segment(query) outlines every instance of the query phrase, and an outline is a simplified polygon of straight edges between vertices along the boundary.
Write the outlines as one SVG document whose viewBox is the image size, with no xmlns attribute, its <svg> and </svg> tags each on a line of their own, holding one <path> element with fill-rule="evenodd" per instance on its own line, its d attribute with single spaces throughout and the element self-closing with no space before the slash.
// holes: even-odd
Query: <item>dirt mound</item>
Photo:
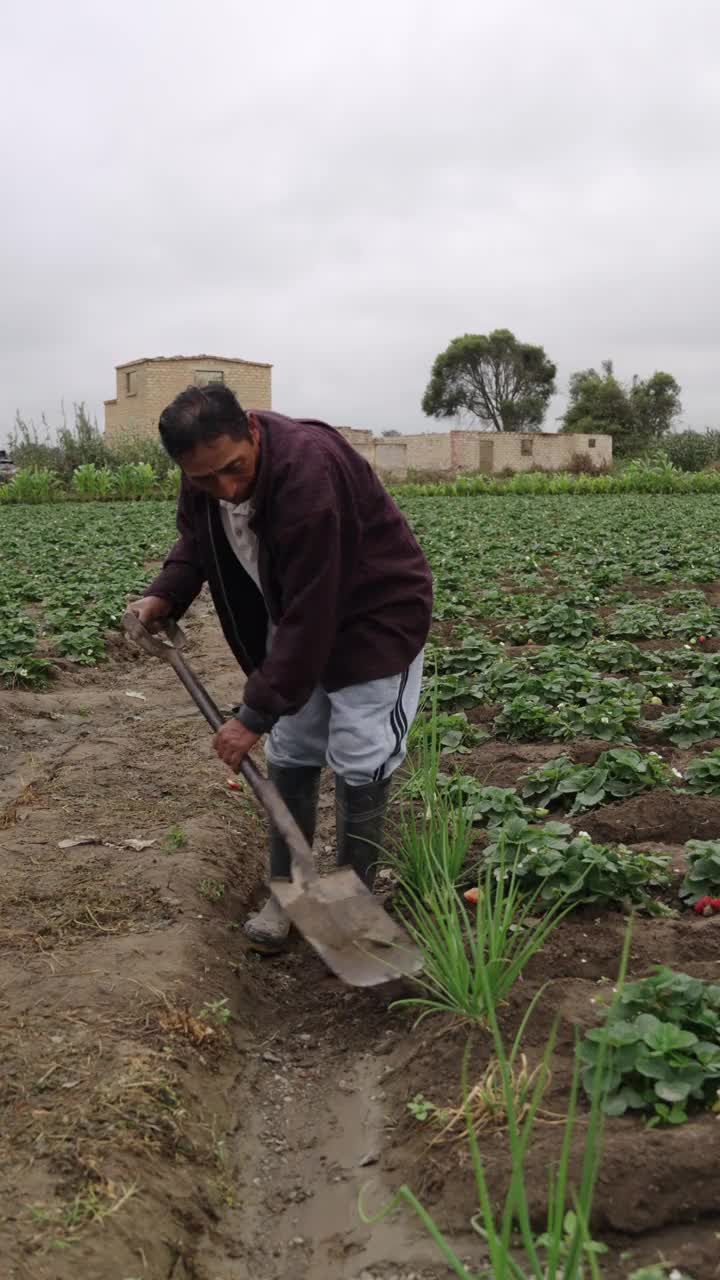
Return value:
<svg viewBox="0 0 720 1280">
<path fill-rule="evenodd" d="M 720 838 L 720 798 L 690 795 L 677 790 L 659 789 L 633 797 L 583 816 L 581 825 L 596 841 L 631 843 L 659 841 L 672 844 L 683 844 L 690 839 L 712 840 Z"/>
</svg>

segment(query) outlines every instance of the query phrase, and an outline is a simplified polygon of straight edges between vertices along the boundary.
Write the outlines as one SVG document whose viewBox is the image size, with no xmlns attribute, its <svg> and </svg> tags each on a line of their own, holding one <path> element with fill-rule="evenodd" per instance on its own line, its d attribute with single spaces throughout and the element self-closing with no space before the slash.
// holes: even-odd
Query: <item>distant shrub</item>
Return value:
<svg viewBox="0 0 720 1280">
<path fill-rule="evenodd" d="M 720 430 L 706 429 L 704 433 L 688 431 L 666 436 L 663 441 L 663 450 L 675 466 L 684 471 L 697 472 L 709 467 L 717 467 L 720 463 Z"/>
<path fill-rule="evenodd" d="M 72 483 L 72 477 L 79 467 L 91 465 L 98 469 L 109 468 L 115 471 L 125 464 L 149 464 L 157 477 L 161 479 L 175 471 L 175 465 L 165 451 L 157 435 L 128 437 L 113 445 L 109 444 L 95 421 L 90 418 L 82 402 L 73 406 L 73 420 L 69 425 L 63 412 L 63 424 L 56 430 L 55 439 L 45 416 L 41 420 L 40 429 L 17 413 L 13 428 L 8 437 L 8 451 L 19 469 L 43 469 L 55 471 L 66 483 Z"/>
</svg>

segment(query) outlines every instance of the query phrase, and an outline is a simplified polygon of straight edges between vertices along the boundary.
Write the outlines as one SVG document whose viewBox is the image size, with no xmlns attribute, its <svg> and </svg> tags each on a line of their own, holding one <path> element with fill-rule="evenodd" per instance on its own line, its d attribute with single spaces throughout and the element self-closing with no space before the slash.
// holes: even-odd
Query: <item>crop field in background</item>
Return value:
<svg viewBox="0 0 720 1280">
<path fill-rule="evenodd" d="M 106 654 L 105 635 L 116 630 L 129 594 L 139 594 L 148 580 L 147 562 L 163 556 L 174 538 L 174 502 L 149 502 L 141 505 L 133 503 L 41 505 L 0 510 L 0 545 L 2 549 L 2 571 L 0 575 L 0 684 L 29 687 L 45 684 L 51 673 L 50 658 L 64 658 L 85 666 L 93 666 Z"/>
<path fill-rule="evenodd" d="M 717 980 L 720 880 L 720 497 L 640 494 L 577 496 L 424 496 L 411 489 L 399 498 L 432 564 L 435 577 L 434 627 L 427 652 L 425 705 L 411 736 L 411 762 L 401 794 L 447 857 L 445 899 L 425 876 L 423 832 L 407 827 L 390 862 L 402 912 L 426 952 L 431 975 L 425 1007 L 486 1028 L 489 996 L 497 1000 L 502 1034 L 514 1034 L 531 998 L 540 1000 L 529 1046 L 553 1044 L 553 1021 L 561 1005 L 566 1032 L 558 1046 L 526 1170 L 531 1201 L 559 1150 L 578 1038 L 578 1133 L 568 1136 L 568 1152 L 585 1143 L 585 1091 L 606 1070 L 605 1164 L 581 1231 L 559 1219 L 537 1269 L 509 1274 L 540 1276 L 551 1259 L 590 1249 L 588 1232 L 643 1244 L 602 1274 L 627 1278 L 637 1262 L 658 1262 L 641 1280 L 660 1280 L 679 1257 L 695 1280 L 703 1280 L 717 1251 L 720 1142 L 715 1113 L 720 1083 L 720 989 Z M 81 503 L 0 508 L 0 685 L 30 690 L 52 684 L 55 674 L 106 662 L 127 595 L 139 592 L 174 538 L 174 503 Z M 434 1204 L 466 1224 L 477 1209 L 472 1168 L 444 1143 L 452 1091 L 457 1108 L 462 1051 L 452 1061 L 433 1050 L 407 1072 L 407 1112 L 392 1136 L 394 1167 L 414 1169 L 433 1134 Z M 499 891 L 508 914 L 501 944 L 517 969 L 512 981 L 485 978 L 464 990 L 445 964 L 455 931 L 476 969 L 483 918 L 497 942 L 497 919 L 483 914 Z M 630 916 L 635 915 L 627 984 L 619 1004 L 606 1014 Z M 495 1144 L 487 1176 L 504 1187 L 514 1172 Z M 539 944 L 520 961 L 518 948 L 528 936 Z M 548 1009 L 540 997 L 547 983 L 554 984 Z M 582 1268 L 559 1270 L 557 1276 L 581 1277 Z"/>
</svg>

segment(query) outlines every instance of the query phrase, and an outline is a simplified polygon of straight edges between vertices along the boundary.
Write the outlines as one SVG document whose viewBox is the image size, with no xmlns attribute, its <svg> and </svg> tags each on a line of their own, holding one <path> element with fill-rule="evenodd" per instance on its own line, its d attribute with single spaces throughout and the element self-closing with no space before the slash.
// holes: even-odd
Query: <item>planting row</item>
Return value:
<svg viewBox="0 0 720 1280">
<path fill-rule="evenodd" d="M 8 483 L 0 484 L 0 505 L 35 504 L 63 501 L 129 501 L 176 498 L 181 474 L 175 466 L 161 477 L 149 462 L 125 462 L 114 468 L 88 463 L 81 464 L 74 469 L 68 484 L 58 472 L 45 468 L 20 468 Z"/>
</svg>

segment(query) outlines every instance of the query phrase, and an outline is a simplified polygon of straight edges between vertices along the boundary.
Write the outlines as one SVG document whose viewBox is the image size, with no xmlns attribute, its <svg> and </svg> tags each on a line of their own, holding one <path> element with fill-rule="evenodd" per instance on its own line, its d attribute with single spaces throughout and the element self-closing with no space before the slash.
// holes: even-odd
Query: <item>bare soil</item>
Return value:
<svg viewBox="0 0 720 1280">
<path fill-rule="evenodd" d="M 357 1202 L 374 1215 L 403 1182 L 415 1189 L 474 1269 L 484 1262 L 483 1245 L 469 1223 L 478 1207 L 463 1142 L 433 1142 L 438 1130 L 411 1117 L 406 1103 L 419 1092 L 439 1106 L 458 1106 L 466 1030 L 429 1020 L 414 1030 L 407 1014 L 389 1008 L 394 991 L 355 992 L 341 986 L 299 939 L 281 959 L 264 959 L 245 951 L 238 925 L 262 895 L 265 831 L 248 794 L 230 792 L 205 726 L 169 670 L 118 645 L 106 666 L 90 672 L 68 668 L 46 693 L 0 693 L 0 863 L 3 889 L 0 919 L 1 1275 L 16 1280 L 442 1280 L 450 1274 L 415 1218 L 405 1209 L 372 1226 L 362 1222 Z M 720 1277 L 720 1126 L 707 1114 L 676 1130 L 649 1130 L 631 1119 L 609 1124 L 593 1229 L 610 1247 L 608 1276 L 618 1280 L 639 1264 L 664 1259 L 700 1280 Z M 525 1048 L 533 1065 L 557 1016 L 560 1020 L 552 1083 L 545 1101 L 548 1117 L 565 1112 L 575 1031 L 598 1017 L 594 1002 L 616 973 L 626 922 L 620 914 L 580 912 L 565 921 L 517 987 L 502 1020 L 511 1034 L 533 994 L 549 983 L 528 1029 Z M 666 791 L 583 815 L 582 827 L 598 837 L 669 848 L 678 857 L 687 838 L 720 836 L 720 802 Z M 640 976 L 662 961 L 707 978 L 718 978 L 720 921 L 686 914 L 636 925 L 630 970 Z M 203 600 L 189 615 L 190 659 L 222 706 L 238 701 L 241 680 Z M 531 766 L 560 753 L 558 746 L 488 742 L 462 761 L 462 768 L 495 785 L 511 785 Z M 534 1218 L 541 1226 L 548 1169 L 559 1150 L 561 1129 L 549 1118 L 528 1154 Z M 495 1196 L 501 1196 L 509 1168 L 505 1134 L 488 1129 L 481 1141 Z M 321 802 L 320 857 L 332 859 L 332 796 L 327 782 Z M 568 748 L 576 760 L 591 760 L 609 744 L 578 740 Z M 480 1034 L 471 1048 L 473 1072 L 489 1062 L 488 1039 Z M 581 1119 L 574 1158 L 580 1159 L 584 1123 Z"/>
</svg>

